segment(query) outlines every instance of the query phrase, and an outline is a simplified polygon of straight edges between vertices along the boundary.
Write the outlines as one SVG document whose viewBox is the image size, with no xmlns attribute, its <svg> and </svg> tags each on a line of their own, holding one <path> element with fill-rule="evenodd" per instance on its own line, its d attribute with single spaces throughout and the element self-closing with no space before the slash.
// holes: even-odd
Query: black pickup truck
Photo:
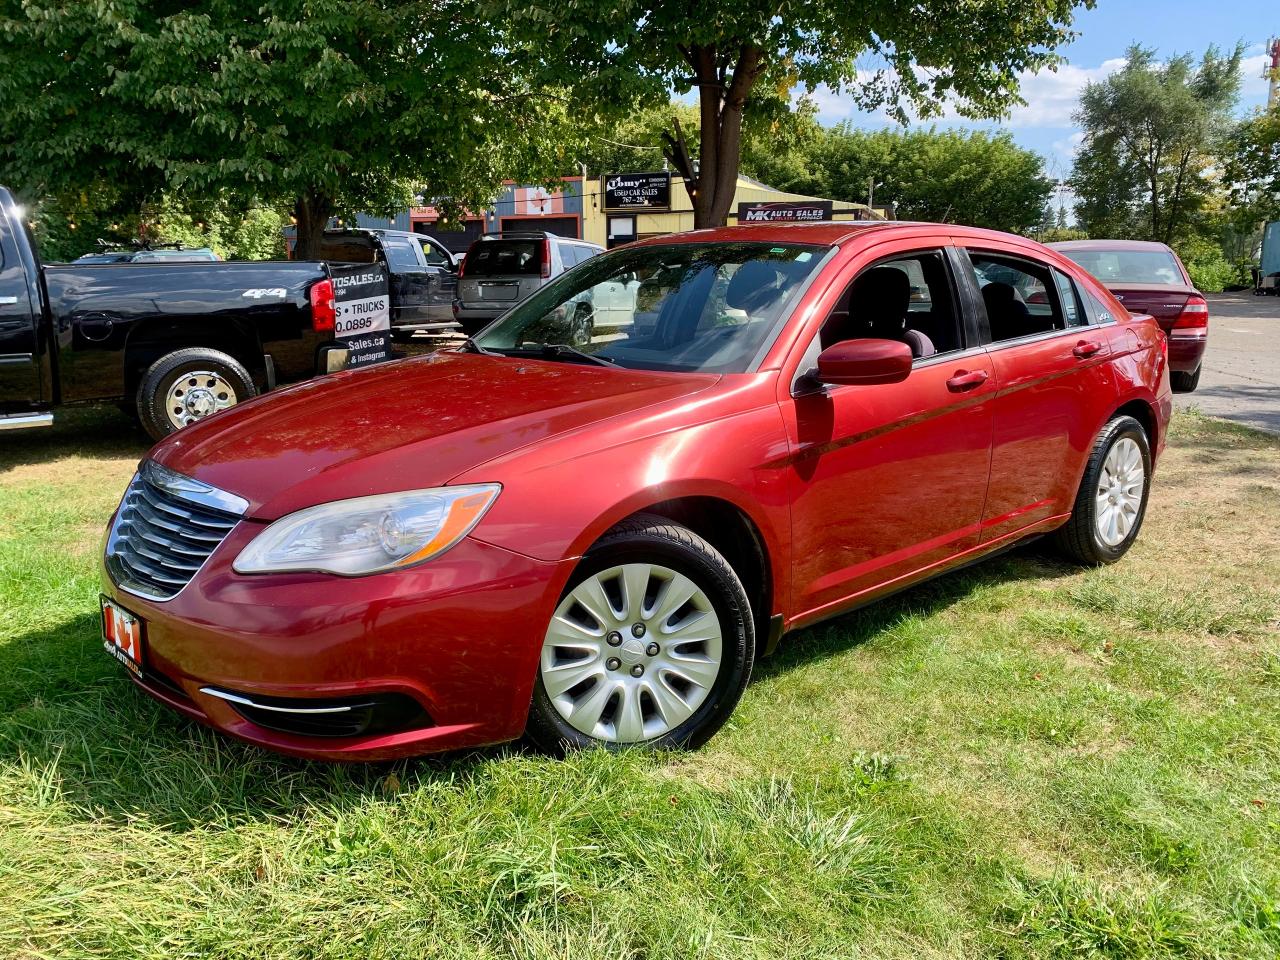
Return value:
<svg viewBox="0 0 1280 960">
<path fill-rule="evenodd" d="M 51 425 L 56 405 L 85 400 L 121 399 L 156 439 L 275 385 L 339 369 L 348 364 L 347 343 L 342 340 L 342 290 L 335 291 L 334 277 L 343 269 L 320 261 L 200 262 L 41 265 L 20 209 L 8 190 L 0 186 L 0 430 Z"/>
</svg>

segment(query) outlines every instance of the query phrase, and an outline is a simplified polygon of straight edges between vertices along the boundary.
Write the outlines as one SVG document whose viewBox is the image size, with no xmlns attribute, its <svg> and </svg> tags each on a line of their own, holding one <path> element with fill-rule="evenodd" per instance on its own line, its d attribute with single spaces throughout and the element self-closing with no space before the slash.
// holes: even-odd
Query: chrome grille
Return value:
<svg viewBox="0 0 1280 960">
<path fill-rule="evenodd" d="M 177 594 L 190 581 L 248 508 L 248 501 L 176 473 L 146 460 L 126 491 L 107 539 L 106 564 L 113 581 L 126 591 L 154 600 L 168 600 Z"/>
</svg>

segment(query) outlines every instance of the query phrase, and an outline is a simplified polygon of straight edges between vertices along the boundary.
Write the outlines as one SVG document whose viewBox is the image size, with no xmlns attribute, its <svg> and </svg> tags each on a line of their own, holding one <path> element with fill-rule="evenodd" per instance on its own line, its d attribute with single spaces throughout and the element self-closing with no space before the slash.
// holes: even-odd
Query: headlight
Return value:
<svg viewBox="0 0 1280 960">
<path fill-rule="evenodd" d="M 496 484 L 481 484 L 411 491 L 352 499 L 324 504 L 298 511 L 272 523 L 241 552 L 232 567 L 241 574 L 295 571 L 311 571 L 358 576 L 411 566 L 440 555 L 461 540 L 479 521 L 502 489 Z"/>
</svg>

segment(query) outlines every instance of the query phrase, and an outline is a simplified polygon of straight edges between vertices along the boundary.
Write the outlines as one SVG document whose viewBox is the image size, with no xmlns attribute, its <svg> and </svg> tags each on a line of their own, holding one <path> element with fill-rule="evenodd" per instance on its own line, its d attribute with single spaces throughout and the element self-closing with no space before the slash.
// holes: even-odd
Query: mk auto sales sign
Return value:
<svg viewBox="0 0 1280 960">
<path fill-rule="evenodd" d="M 829 201 L 816 201 L 812 202 L 769 202 L 739 203 L 737 218 L 739 224 L 758 222 L 810 222 L 831 220 L 833 203 Z"/>
<path fill-rule="evenodd" d="M 391 359 L 389 285 L 386 267 L 380 264 L 337 267 L 332 268 L 336 311 L 335 338 L 349 349 L 347 368 L 360 367 Z"/>
</svg>

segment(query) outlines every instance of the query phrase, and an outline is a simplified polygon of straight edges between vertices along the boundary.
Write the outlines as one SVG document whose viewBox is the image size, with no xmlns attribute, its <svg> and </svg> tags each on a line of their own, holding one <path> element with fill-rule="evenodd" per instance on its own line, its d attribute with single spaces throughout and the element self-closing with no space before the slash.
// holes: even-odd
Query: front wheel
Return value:
<svg viewBox="0 0 1280 960">
<path fill-rule="evenodd" d="M 686 748 L 699 747 L 724 725 L 738 702 L 750 676 L 755 640 L 750 604 L 739 578 L 723 556 L 694 532 L 659 516 L 641 515 L 614 528 L 591 549 L 576 570 L 545 631 L 527 730 L 534 744 L 550 752 L 593 746 L 617 749 L 636 746 Z"/>
<path fill-rule="evenodd" d="M 1070 518 L 1054 535 L 1060 551 L 1075 560 L 1086 565 L 1108 564 L 1120 559 L 1134 542 L 1142 525 L 1149 494 L 1152 463 L 1148 437 L 1142 425 L 1131 416 L 1118 416 L 1107 423 L 1095 441 Z"/>
<path fill-rule="evenodd" d="M 184 427 L 255 395 L 256 389 L 250 374 L 234 357 L 213 349 L 197 347 L 177 350 L 161 357 L 150 366 L 143 377 L 136 398 L 139 417 L 144 428 L 154 440 L 159 440 Z"/>
</svg>

